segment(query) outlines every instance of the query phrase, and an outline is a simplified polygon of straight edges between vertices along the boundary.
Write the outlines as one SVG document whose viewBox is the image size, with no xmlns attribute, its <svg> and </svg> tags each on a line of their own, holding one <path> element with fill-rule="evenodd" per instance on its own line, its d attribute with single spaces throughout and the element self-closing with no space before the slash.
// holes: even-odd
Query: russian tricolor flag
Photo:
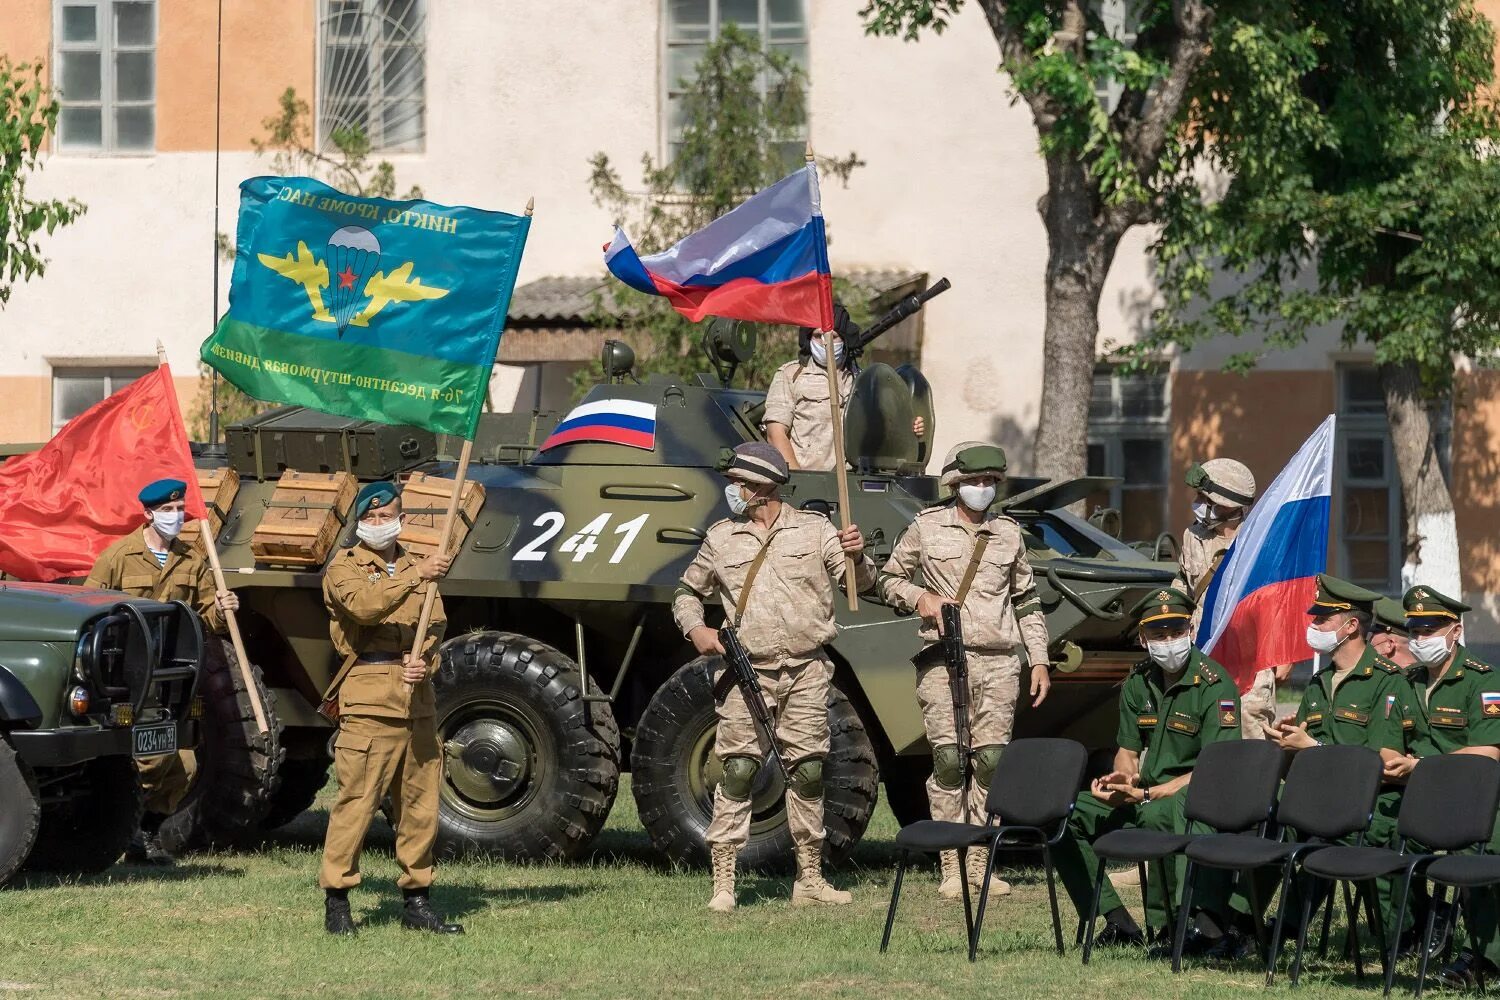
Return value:
<svg viewBox="0 0 1500 1000">
<path fill-rule="evenodd" d="M 1243 692 L 1249 689 L 1257 671 L 1307 659 L 1310 654 L 1305 642 L 1306 612 L 1316 596 L 1316 575 L 1325 570 L 1328 550 L 1336 419 L 1331 414 L 1305 443 L 1252 508 L 1207 591 L 1197 645 L 1227 669 Z"/>
<path fill-rule="evenodd" d="M 617 278 L 639 291 L 666 297 L 677 312 L 695 323 L 711 316 L 750 321 L 831 329 L 833 322 L 832 283 L 815 165 L 809 162 L 804 168 L 774 184 L 663 252 L 641 258 L 619 227 L 605 252 L 605 264 Z"/>
<path fill-rule="evenodd" d="M 654 450 L 656 419 L 656 408 L 654 404 L 622 399 L 608 399 L 576 406 L 537 450 L 544 451 L 557 446 L 579 442 L 592 442 L 618 444 L 648 450 Z"/>
</svg>

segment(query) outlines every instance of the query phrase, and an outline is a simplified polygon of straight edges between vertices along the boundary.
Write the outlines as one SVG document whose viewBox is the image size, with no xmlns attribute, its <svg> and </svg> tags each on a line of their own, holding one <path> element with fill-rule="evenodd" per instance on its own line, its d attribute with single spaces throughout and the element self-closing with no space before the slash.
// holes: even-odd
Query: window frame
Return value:
<svg viewBox="0 0 1500 1000">
<path fill-rule="evenodd" d="M 133 382 L 150 374 L 156 370 L 156 365 L 144 363 L 137 365 L 118 363 L 88 364 L 88 359 L 81 358 L 51 365 L 49 384 L 51 434 L 56 435 L 73 417 L 59 420 L 58 379 L 79 378 L 103 378 L 105 382 L 104 393 L 94 405 Z"/>
<path fill-rule="evenodd" d="M 669 163 L 675 158 L 673 147 L 677 144 L 671 119 L 673 93 L 678 93 L 675 80 L 668 80 L 668 68 L 671 63 L 671 50 L 676 46 L 707 45 L 718 39 L 721 30 L 720 7 L 724 0 L 703 0 L 708 6 L 708 35 L 701 41 L 674 40 L 672 36 L 674 24 L 671 15 L 672 0 L 661 0 L 658 60 L 658 89 L 659 113 L 657 117 L 660 158 L 663 163 Z M 809 64 L 811 55 L 811 38 L 809 11 L 812 0 L 802 0 L 801 35 L 795 39 L 787 38 L 775 39 L 777 45 L 802 45 L 806 48 Z M 768 51 L 771 44 L 770 0 L 756 0 L 758 12 L 757 35 L 764 50 Z M 796 138 L 799 144 L 807 139 L 810 133 L 811 111 L 810 106 L 802 135 Z M 767 89 L 767 81 L 763 78 L 759 84 L 763 98 Z M 810 65 L 803 65 L 803 69 L 810 81 Z"/>
<path fill-rule="evenodd" d="M 57 88 L 60 114 L 70 108 L 98 108 L 100 113 L 100 142 L 98 146 L 78 146 L 65 143 L 61 119 L 54 139 L 53 148 L 59 155 L 144 157 L 156 155 L 159 134 L 157 101 L 159 73 L 160 7 L 158 0 L 52 0 L 52 87 Z M 100 68 L 100 87 L 98 100 L 71 100 L 60 90 L 65 52 L 98 52 Z M 152 80 L 150 100 L 116 98 L 116 68 L 119 54 L 151 53 Z M 135 3 L 148 7 L 151 12 L 151 39 L 149 44 L 122 44 L 117 41 L 114 9 L 117 2 Z M 150 108 L 152 133 L 149 147 L 120 147 L 115 113 L 122 108 Z M 92 7 L 95 11 L 95 40 L 90 43 L 67 41 L 64 37 L 64 10 L 68 7 Z"/>
<path fill-rule="evenodd" d="M 369 92 L 358 100 L 364 103 L 368 127 L 366 135 L 372 156 L 419 156 L 426 153 L 429 106 L 428 37 L 429 0 L 410 0 L 410 6 L 420 6 L 420 39 L 414 43 L 387 42 L 378 28 L 386 17 L 385 10 L 398 0 L 352 0 L 360 4 L 362 17 L 366 20 L 367 77 L 372 82 Z M 401 100 L 387 97 L 384 92 L 385 62 L 387 49 L 416 48 L 420 54 L 421 84 L 415 99 L 419 107 L 419 126 L 416 139 L 404 144 L 387 144 L 385 140 L 384 108 Z M 314 148 L 326 154 L 332 147 L 331 132 L 325 119 L 324 74 L 328 65 L 326 33 L 333 18 L 334 4 L 345 0 L 317 0 L 314 45 L 314 89 L 313 132 Z"/>
<path fill-rule="evenodd" d="M 1170 531 L 1172 385 L 1171 370 L 1166 361 L 1138 373 L 1121 373 L 1119 365 L 1104 363 L 1094 365 L 1093 380 L 1103 376 L 1110 378 L 1111 415 L 1097 418 L 1092 414 L 1093 398 L 1091 389 L 1086 448 L 1100 447 L 1104 449 L 1104 475 L 1121 480 L 1108 488 L 1108 507 L 1124 513 L 1124 497 L 1127 492 L 1161 491 L 1160 525 L 1163 532 Z M 1162 443 L 1162 479 L 1155 483 L 1129 483 L 1124 474 L 1124 444 L 1126 439 L 1154 440 Z M 1163 399 L 1160 413 L 1149 417 L 1130 417 L 1125 415 L 1122 388 L 1125 379 L 1142 376 L 1160 377 Z M 1149 542 L 1153 539 L 1134 539 Z"/>
<path fill-rule="evenodd" d="M 1340 577 L 1384 593 L 1399 589 L 1404 558 L 1404 537 L 1406 516 L 1386 411 L 1351 411 L 1345 376 L 1356 370 L 1374 369 L 1373 361 L 1349 359 L 1335 362 L 1334 369 L 1337 423 L 1334 495 L 1336 506 L 1330 529 L 1336 536 L 1336 560 Z M 1368 534 L 1352 535 L 1345 530 L 1347 491 L 1351 486 L 1366 489 L 1384 486 L 1387 492 L 1388 523 L 1385 536 L 1387 552 L 1385 581 L 1377 582 L 1353 576 L 1350 542 L 1376 541 L 1380 536 Z M 1352 440 L 1377 439 L 1381 441 L 1383 448 L 1382 465 L 1383 473 L 1380 479 L 1353 478 L 1349 466 L 1348 444 Z"/>
</svg>

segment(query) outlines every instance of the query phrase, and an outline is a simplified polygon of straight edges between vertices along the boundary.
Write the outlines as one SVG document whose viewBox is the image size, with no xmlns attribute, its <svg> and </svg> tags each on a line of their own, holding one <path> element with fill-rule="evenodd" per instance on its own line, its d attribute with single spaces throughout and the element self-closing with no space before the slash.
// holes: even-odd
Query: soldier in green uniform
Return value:
<svg viewBox="0 0 1500 1000">
<path fill-rule="evenodd" d="M 1373 605 L 1374 620 L 1368 641 L 1379 654 L 1404 670 L 1417 662 L 1410 652 L 1406 614 L 1402 600 L 1389 597 L 1382 597 Z"/>
<path fill-rule="evenodd" d="M 1487 664 L 1473 657 L 1462 643 L 1463 631 L 1461 616 L 1471 608 L 1421 584 L 1408 590 L 1403 600 L 1412 658 L 1417 662 L 1405 672 L 1412 689 L 1408 721 L 1413 727 L 1412 743 L 1418 756 L 1452 753 L 1473 754 L 1500 760 L 1500 676 Z M 1438 974 L 1441 981 L 1457 989 L 1477 986 L 1481 963 L 1486 977 L 1500 973 L 1500 909 L 1492 888 L 1470 892 L 1467 920 L 1483 953 L 1478 956 L 1466 949 Z M 1489 841 L 1489 853 L 1500 852 L 1500 818 Z"/>
<path fill-rule="evenodd" d="M 1094 781 L 1090 789 L 1080 795 L 1066 834 L 1054 852 L 1059 875 L 1079 914 L 1087 913 L 1100 863 L 1090 844 L 1108 831 L 1127 827 L 1183 831 L 1186 826 L 1183 807 L 1198 755 L 1206 744 L 1241 738 L 1239 690 L 1222 667 L 1193 646 L 1190 629 L 1195 602 L 1182 590 L 1167 588 L 1148 595 L 1132 612 L 1139 622 L 1139 640 L 1149 654 L 1126 678 L 1119 701 L 1118 747 L 1112 772 Z M 1100 946 L 1144 943 L 1142 932 L 1108 881 L 1104 882 L 1099 908 L 1107 923 L 1095 943 Z M 1169 931 L 1162 889 L 1175 898 L 1185 865 L 1180 857 L 1166 871 L 1165 888 L 1160 878 L 1148 878 L 1147 925 Z M 1198 887 L 1196 903 L 1216 916 L 1225 913 L 1223 883 L 1205 879 Z"/>
<path fill-rule="evenodd" d="M 1368 846 L 1394 847 L 1396 820 L 1404 775 L 1399 773 L 1408 757 L 1410 728 L 1403 726 L 1404 709 L 1411 691 L 1399 667 L 1379 655 L 1366 639 L 1380 595 L 1327 574 L 1320 574 L 1307 632 L 1308 647 L 1327 657 L 1326 664 L 1312 679 L 1295 714 L 1282 717 L 1273 728 L 1272 735 L 1290 754 L 1319 745 L 1364 745 L 1380 753 L 1389 774 L 1377 798 L 1374 817 L 1363 839 Z M 1389 933 L 1394 922 L 1393 881 L 1377 880 L 1377 894 L 1384 923 Z M 1295 885 L 1285 911 L 1289 915 L 1299 913 L 1301 905 Z M 1319 900 L 1327 892 L 1328 882 L 1318 882 Z M 1290 934 L 1292 920 L 1280 933 Z"/>
</svg>

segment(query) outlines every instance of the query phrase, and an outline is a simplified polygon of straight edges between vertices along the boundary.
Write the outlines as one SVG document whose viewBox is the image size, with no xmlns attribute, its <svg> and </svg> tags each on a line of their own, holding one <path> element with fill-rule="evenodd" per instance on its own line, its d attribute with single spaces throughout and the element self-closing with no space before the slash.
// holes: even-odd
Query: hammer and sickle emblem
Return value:
<svg viewBox="0 0 1500 1000">
<path fill-rule="evenodd" d="M 129 412 L 129 420 L 132 426 L 138 431 L 143 431 L 153 423 L 155 403 L 141 403 Z"/>
</svg>

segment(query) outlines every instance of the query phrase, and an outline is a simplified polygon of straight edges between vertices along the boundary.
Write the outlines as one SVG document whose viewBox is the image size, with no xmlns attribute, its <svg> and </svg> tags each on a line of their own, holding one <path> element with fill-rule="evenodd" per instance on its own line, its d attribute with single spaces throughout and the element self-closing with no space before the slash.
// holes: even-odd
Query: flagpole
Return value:
<svg viewBox="0 0 1500 1000">
<path fill-rule="evenodd" d="M 445 555 L 450 555 L 450 543 L 463 488 L 465 484 L 473 445 L 472 439 L 465 439 L 461 448 L 456 473 L 456 481 L 446 509 L 439 532 L 439 546 L 437 551 Z M 418 656 L 425 643 L 438 593 L 437 580 L 430 582 L 425 595 L 412 647 L 412 656 Z M 534 212 L 534 196 L 528 199 L 525 211 L 526 217 L 531 218 Z M 408 697 L 415 686 L 407 684 Z"/>
<path fill-rule="evenodd" d="M 825 336 L 825 366 L 830 389 L 831 424 L 834 448 L 834 470 L 838 494 L 840 519 L 846 528 L 851 522 L 850 498 L 847 477 L 839 374 L 831 338 Z M 852 554 L 844 552 L 844 578 L 849 610 L 853 612 L 858 610 L 855 561 Z M 809 140 L 805 150 L 805 161 L 810 168 L 815 164 L 813 150 Z"/>
<path fill-rule="evenodd" d="M 234 610 L 224 610 L 225 620 L 241 677 L 260 735 L 269 735 L 269 727 L 257 685 L 255 683 Z M 229 590 L 219 557 L 209 518 L 199 520 L 200 533 L 215 582 L 216 592 L 222 592 Z M 166 367 L 166 354 L 162 344 L 158 339 L 157 344 L 159 367 Z"/>
</svg>

